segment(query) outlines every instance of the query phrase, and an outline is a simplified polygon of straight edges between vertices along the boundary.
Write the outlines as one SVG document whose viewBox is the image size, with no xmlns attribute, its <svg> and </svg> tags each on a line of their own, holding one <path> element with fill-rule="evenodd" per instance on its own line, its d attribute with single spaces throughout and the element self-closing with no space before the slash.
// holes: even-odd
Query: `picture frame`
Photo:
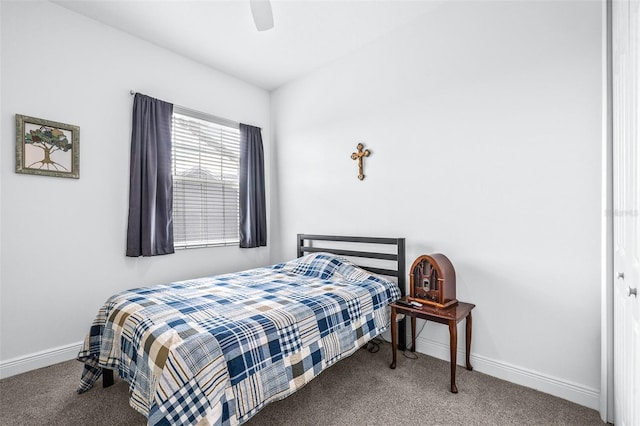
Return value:
<svg viewBox="0 0 640 426">
<path fill-rule="evenodd" d="M 23 115 L 16 113 L 16 173 L 79 179 L 79 126 L 62 123 Z"/>
</svg>

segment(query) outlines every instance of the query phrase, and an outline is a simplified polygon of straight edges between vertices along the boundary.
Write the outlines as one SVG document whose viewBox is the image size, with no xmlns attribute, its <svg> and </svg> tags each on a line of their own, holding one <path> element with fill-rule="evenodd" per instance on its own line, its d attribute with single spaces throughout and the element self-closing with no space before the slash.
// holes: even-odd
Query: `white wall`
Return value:
<svg viewBox="0 0 640 426">
<path fill-rule="evenodd" d="M 0 308 L 2 305 L 3 296 L 2 293 L 2 275 L 1 271 L 2 259 L 2 246 L 1 241 L 3 240 L 2 235 L 2 211 L 3 207 L 2 194 L 2 173 L 0 173 Z M 2 8 L 0 3 L 0 103 L 3 98 L 2 87 L 1 80 L 2 82 L 2 20 Z M 3 130 L 3 121 L 4 120 L 0 119 L 0 135 L 4 135 Z M 4 156 L 2 148 L 0 150 L 0 164 L 3 164 L 3 160 Z M 2 329 L 2 316 L 0 313 L 0 332 Z M 0 334 L 0 354 L 2 349 L 2 339 Z"/>
<path fill-rule="evenodd" d="M 139 259 L 125 257 L 132 98 L 130 89 L 180 105 L 263 128 L 266 161 L 270 161 L 269 93 L 47 2 L 2 2 L 1 6 L 2 65 L 1 76 L 1 192 L 2 196 L 1 235 L 1 332 L 0 364 L 7 375 L 28 367 L 50 352 L 77 353 L 76 343 L 83 339 L 100 305 L 113 293 L 133 287 L 243 269 L 269 263 L 269 248 L 242 250 L 235 247 L 184 250 L 172 255 Z M 14 174 L 15 131 L 14 117 L 18 113 L 80 126 L 80 180 Z"/>
<path fill-rule="evenodd" d="M 294 256 L 293 235 L 297 232 L 406 237 L 409 263 L 420 254 L 443 252 L 456 266 L 458 299 L 477 304 L 473 314 L 473 359 L 476 369 L 598 408 L 600 357 L 600 278 L 601 76 L 601 10 L 599 2 L 449 2 L 398 31 L 325 68 L 275 91 L 272 96 L 273 132 L 272 203 L 280 214 L 272 232 L 280 251 L 273 251 L 273 261 Z M 448 359 L 447 328 L 430 322 L 422 335 L 417 349 Z M 356 162 L 349 158 L 359 141 L 373 152 L 365 161 L 365 181 L 358 181 Z"/>
</svg>

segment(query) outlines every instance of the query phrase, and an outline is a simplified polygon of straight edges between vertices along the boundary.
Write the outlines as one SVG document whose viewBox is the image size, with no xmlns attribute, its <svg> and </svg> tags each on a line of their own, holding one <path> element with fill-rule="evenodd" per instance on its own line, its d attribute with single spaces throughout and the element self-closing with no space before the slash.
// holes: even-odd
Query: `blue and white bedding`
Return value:
<svg viewBox="0 0 640 426">
<path fill-rule="evenodd" d="M 401 296 L 395 283 L 361 269 L 342 258 L 326 253 L 315 253 L 289 262 L 242 272 L 125 291 L 110 298 L 100 310 L 77 358 L 85 364 L 79 392 L 88 391 L 101 373 L 101 367 L 117 370 L 130 386 L 130 405 L 147 417 L 149 425 L 237 425 L 245 422 L 268 403 L 289 396 L 335 362 L 349 355 L 389 326 L 388 304 Z"/>
</svg>

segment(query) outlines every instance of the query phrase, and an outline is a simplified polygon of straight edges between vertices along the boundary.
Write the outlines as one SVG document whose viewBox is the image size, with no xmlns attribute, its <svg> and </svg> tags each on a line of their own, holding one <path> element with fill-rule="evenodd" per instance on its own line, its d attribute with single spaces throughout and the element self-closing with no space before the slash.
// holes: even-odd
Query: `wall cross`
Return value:
<svg viewBox="0 0 640 426">
<path fill-rule="evenodd" d="M 363 180 L 365 176 L 363 172 L 363 157 L 367 157 L 370 155 L 370 151 L 368 149 L 363 151 L 364 146 L 361 142 L 357 146 L 358 153 L 355 152 L 351 154 L 351 158 L 354 160 L 358 160 L 359 173 L 358 178 L 358 179 L 362 181 Z"/>
</svg>

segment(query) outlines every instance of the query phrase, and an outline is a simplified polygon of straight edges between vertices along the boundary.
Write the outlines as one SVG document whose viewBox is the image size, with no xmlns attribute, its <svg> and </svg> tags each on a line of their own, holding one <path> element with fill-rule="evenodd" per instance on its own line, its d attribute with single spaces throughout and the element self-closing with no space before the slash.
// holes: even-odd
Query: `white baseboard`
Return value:
<svg viewBox="0 0 640 426">
<path fill-rule="evenodd" d="M 483 373 L 565 399 L 598 411 L 600 402 L 600 395 L 598 390 L 553 377 L 544 374 L 471 353 L 471 360 L 474 370 Z M 79 342 L 38 352 L 4 361 L 0 361 L 0 379 L 66 361 L 76 358 L 83 342 Z M 417 337 L 416 350 L 421 353 L 447 361 L 450 359 L 448 344 L 443 343 L 423 337 Z M 459 349 L 457 357 L 459 366 L 465 364 L 464 345 Z M 391 336 L 385 336 L 386 340 Z"/>
<path fill-rule="evenodd" d="M 586 407 L 598 410 L 600 405 L 600 394 L 599 390 L 591 388 L 520 367 L 478 355 L 474 355 L 472 351 L 470 360 L 474 370 L 485 374 L 562 398 Z M 416 350 L 421 353 L 447 361 L 450 359 L 449 345 L 423 337 L 418 337 L 416 343 Z M 458 365 L 465 365 L 464 338 L 461 346 L 459 345 L 457 357 Z"/>
<path fill-rule="evenodd" d="M 83 344 L 83 341 L 67 345 L 45 350 L 19 357 L 14 358 L 4 361 L 0 361 L 0 379 L 62 362 L 74 359 L 76 358 Z"/>
</svg>

